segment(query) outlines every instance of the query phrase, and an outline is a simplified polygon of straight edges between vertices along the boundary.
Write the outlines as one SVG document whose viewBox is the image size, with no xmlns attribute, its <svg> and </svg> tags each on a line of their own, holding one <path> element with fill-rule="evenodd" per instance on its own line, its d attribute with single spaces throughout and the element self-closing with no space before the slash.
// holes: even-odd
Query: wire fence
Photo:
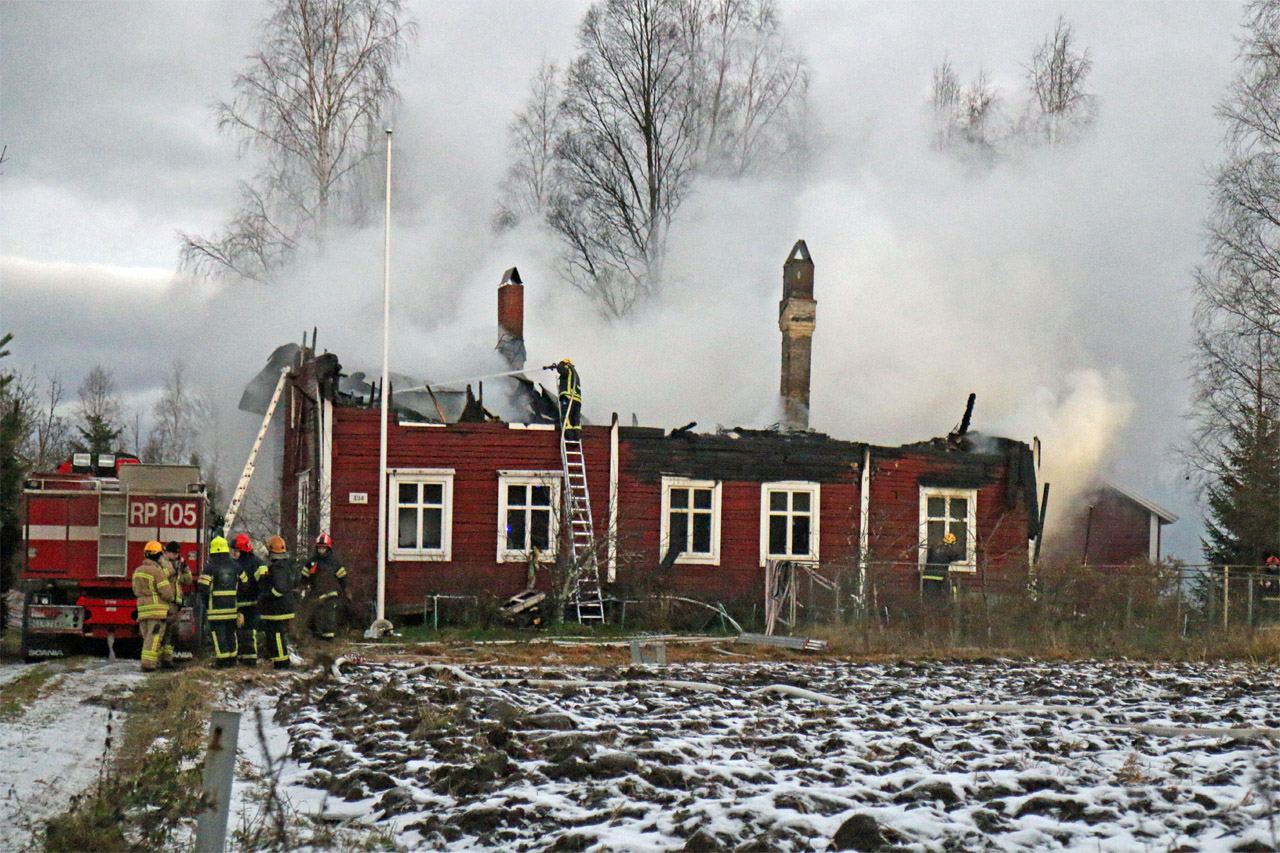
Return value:
<svg viewBox="0 0 1280 853">
<path fill-rule="evenodd" d="M 1043 562 L 1030 568 L 952 568 L 941 581 L 931 581 L 918 563 L 874 561 L 862 567 L 817 567 L 818 583 L 800 575 L 795 594 L 798 625 L 858 625 L 865 629 L 947 631 L 956 639 L 1011 639 L 1048 631 L 1099 637 L 1190 637 L 1210 634 L 1262 631 L 1280 627 L 1280 574 L 1259 566 L 1190 565 L 1169 562 L 1114 565 L 1086 565 Z"/>
</svg>

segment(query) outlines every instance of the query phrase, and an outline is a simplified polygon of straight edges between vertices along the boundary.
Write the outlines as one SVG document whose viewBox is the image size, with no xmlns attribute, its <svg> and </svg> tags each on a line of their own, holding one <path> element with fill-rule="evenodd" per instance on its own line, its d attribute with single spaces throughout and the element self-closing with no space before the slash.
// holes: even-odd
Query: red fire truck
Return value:
<svg viewBox="0 0 1280 853">
<path fill-rule="evenodd" d="M 25 559 L 19 584 L 23 655 L 28 659 L 62 656 L 76 649 L 86 639 L 105 640 L 112 649 L 116 640 L 138 638 L 135 601 L 131 588 L 131 571 L 143 561 L 143 547 L 148 541 L 179 542 L 187 564 L 196 575 L 204 561 L 207 497 L 197 466 L 140 464 L 137 460 L 109 454 L 78 453 L 56 473 L 30 475 L 24 487 L 25 519 L 24 531 Z M 188 644 L 195 636 L 190 608 L 183 608 L 180 636 Z"/>
</svg>

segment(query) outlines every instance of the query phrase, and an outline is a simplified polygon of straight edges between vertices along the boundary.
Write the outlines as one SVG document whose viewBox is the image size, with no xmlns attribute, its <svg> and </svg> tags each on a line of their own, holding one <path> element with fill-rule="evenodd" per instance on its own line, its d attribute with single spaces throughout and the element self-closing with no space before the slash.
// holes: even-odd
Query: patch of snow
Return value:
<svg viewBox="0 0 1280 853">
<path fill-rule="evenodd" d="M 1246 843 L 1275 845 L 1280 834 L 1280 757 L 1272 731 L 1280 728 L 1280 681 L 1274 668 L 1249 665 L 999 661 L 874 664 L 816 663 L 683 664 L 659 668 L 504 667 L 412 668 L 367 664 L 344 666 L 341 678 L 326 671 L 300 680 L 263 722 L 271 754 L 284 756 L 279 782 L 292 802 L 389 831 L 400 844 L 429 849 L 543 851 L 574 834 L 589 851 L 672 850 L 699 832 L 729 849 L 748 844 L 781 851 L 830 849 L 832 836 L 855 813 L 871 817 L 889 844 L 922 851 L 954 849 L 1227 850 Z M 242 727 L 241 749 L 255 766 L 264 758 L 247 746 Z M 771 684 L 796 690 L 761 694 Z"/>
<path fill-rule="evenodd" d="M 37 664 L 55 669 L 58 674 L 46 684 L 49 691 L 30 704 L 16 721 L 0 722 L 0 851 L 20 851 L 32 843 L 41 821 L 66 810 L 72 796 L 91 785 L 99 773 L 106 750 L 109 720 L 113 736 L 120 736 L 124 701 L 144 676 L 137 661 L 74 659 Z"/>
</svg>

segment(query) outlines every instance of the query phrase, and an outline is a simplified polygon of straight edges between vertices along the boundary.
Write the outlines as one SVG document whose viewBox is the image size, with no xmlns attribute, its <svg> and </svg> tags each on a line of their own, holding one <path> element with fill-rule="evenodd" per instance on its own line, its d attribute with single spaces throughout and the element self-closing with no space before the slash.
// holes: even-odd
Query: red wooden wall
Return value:
<svg viewBox="0 0 1280 853">
<path fill-rule="evenodd" d="M 977 487 L 978 574 L 961 578 L 965 585 L 1019 583 L 1025 579 L 1027 544 L 1036 508 L 1028 505 L 1026 485 L 1012 482 L 1009 454 L 1026 450 L 1014 441 L 986 454 L 926 446 L 886 448 L 829 439 L 825 435 L 752 432 L 728 435 L 665 434 L 657 429 L 623 427 L 620 431 L 618 575 L 614 593 L 624 598 L 657 591 L 724 603 L 748 614 L 762 603 L 764 571 L 759 558 L 761 483 L 785 480 L 820 482 L 819 559 L 824 566 L 841 567 L 850 577 L 858 562 L 862 469 L 868 449 L 872 460 L 869 544 L 877 602 L 918 599 L 919 487 L 941 481 L 959 487 Z M 558 435 L 554 430 L 514 428 L 505 423 L 451 424 L 444 426 L 399 425 L 393 421 L 389 427 L 388 468 L 453 469 L 452 559 L 448 561 L 389 561 L 387 578 L 389 612 L 421 611 L 426 595 L 474 595 L 482 602 L 504 599 L 526 587 L 524 563 L 499 563 L 496 550 L 499 470 L 559 471 Z M 375 594 L 379 409 L 337 405 L 333 420 L 332 537 L 350 572 L 355 601 L 370 601 Z M 681 564 L 660 572 L 661 481 L 664 475 L 722 482 L 720 565 Z M 583 432 L 596 536 L 601 542 L 607 536 L 610 428 L 588 425 Z M 298 417 L 286 431 L 282 485 L 282 511 L 286 528 L 296 512 L 294 473 L 310 459 L 310 439 L 294 434 L 306 419 Z M 350 493 L 366 493 L 368 503 L 351 503 Z"/>
</svg>

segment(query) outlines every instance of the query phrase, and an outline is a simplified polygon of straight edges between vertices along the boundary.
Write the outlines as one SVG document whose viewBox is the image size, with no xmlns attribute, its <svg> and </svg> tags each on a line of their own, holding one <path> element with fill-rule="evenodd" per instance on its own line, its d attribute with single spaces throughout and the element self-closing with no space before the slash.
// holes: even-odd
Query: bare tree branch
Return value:
<svg viewBox="0 0 1280 853">
<path fill-rule="evenodd" d="M 223 233 L 210 238 L 181 234 L 180 265 L 193 273 L 270 281 L 273 272 L 289 260 L 305 240 L 319 237 L 334 216 L 347 221 L 360 217 L 365 167 L 376 153 L 397 94 L 391 76 L 416 34 L 416 23 L 403 20 L 402 0 L 273 0 L 273 11 L 261 27 L 259 49 L 234 81 L 235 98 L 217 106 L 219 128 L 239 138 L 243 151 L 260 154 L 267 164 L 253 185 L 241 186 L 242 204 Z"/>
<path fill-rule="evenodd" d="M 533 80 L 531 96 L 510 128 L 513 161 L 501 188 L 495 227 L 499 231 L 537 213 L 562 243 L 562 274 L 567 282 L 594 298 L 605 316 L 621 316 L 661 290 L 667 240 L 676 215 L 700 174 L 740 177 L 796 168 L 807 159 L 810 128 L 807 107 L 809 76 L 806 61 L 786 44 L 774 0 L 598 0 L 585 14 L 579 32 L 579 53 L 561 78 L 548 63 Z"/>
</svg>

